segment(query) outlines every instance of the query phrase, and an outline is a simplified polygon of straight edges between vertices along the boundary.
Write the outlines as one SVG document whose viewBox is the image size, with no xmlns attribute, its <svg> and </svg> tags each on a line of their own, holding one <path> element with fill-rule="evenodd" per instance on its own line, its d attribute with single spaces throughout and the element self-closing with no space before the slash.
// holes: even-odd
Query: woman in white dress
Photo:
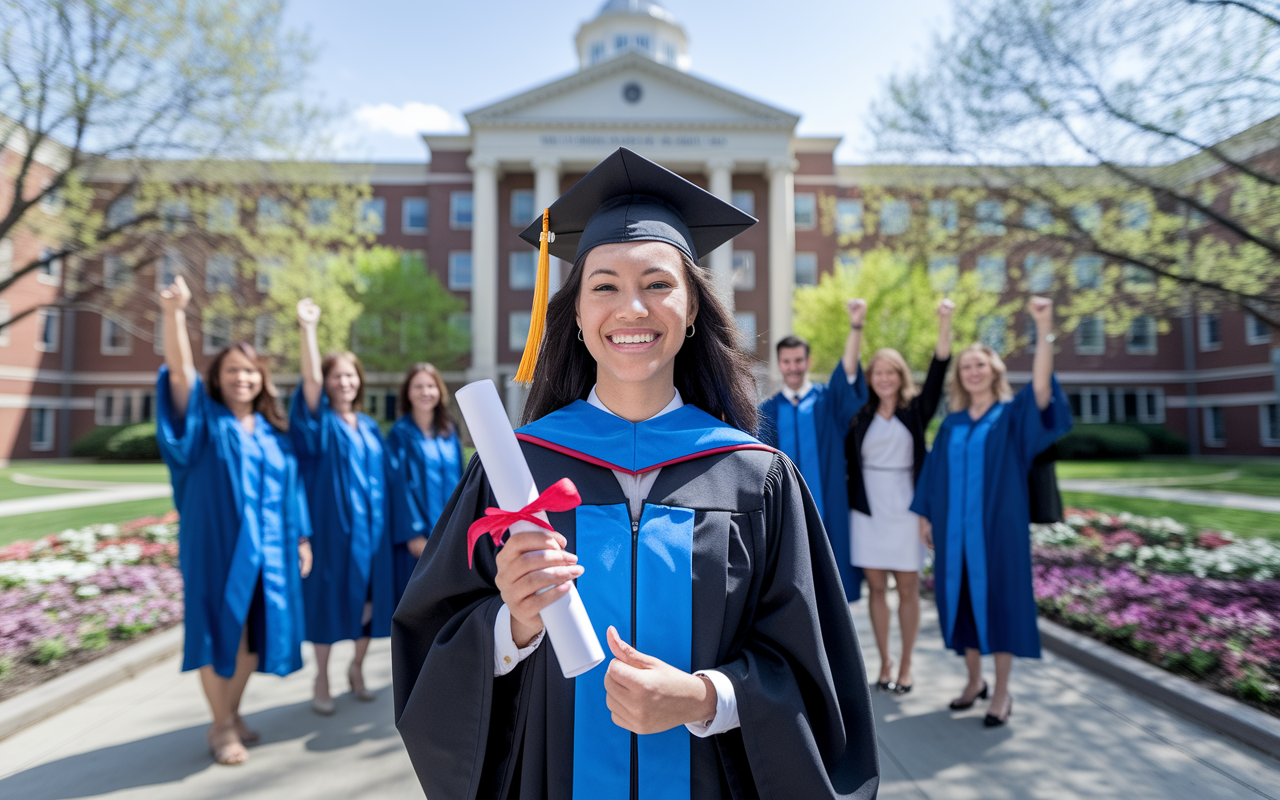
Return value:
<svg viewBox="0 0 1280 800">
<path fill-rule="evenodd" d="M 869 588 L 869 609 L 881 662 L 877 688 L 902 694 L 913 688 L 912 656 L 919 625 L 919 575 L 925 550 L 918 517 L 909 510 L 926 453 L 925 430 L 938 408 L 951 352 L 950 329 L 954 302 L 944 299 L 938 306 L 939 329 L 935 352 L 923 387 L 918 392 L 910 371 L 900 352 L 889 348 L 878 350 L 867 364 L 867 378 L 873 394 L 854 419 L 846 438 L 852 564 L 863 569 Z M 890 613 L 887 600 L 888 576 L 892 571 L 899 596 L 899 619 L 903 649 L 895 678 L 889 649 Z"/>
</svg>

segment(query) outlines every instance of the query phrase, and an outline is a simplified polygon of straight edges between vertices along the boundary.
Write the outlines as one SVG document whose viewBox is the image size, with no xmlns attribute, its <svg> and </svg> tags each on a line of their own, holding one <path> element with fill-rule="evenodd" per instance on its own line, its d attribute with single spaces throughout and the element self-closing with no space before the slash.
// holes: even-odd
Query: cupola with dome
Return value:
<svg viewBox="0 0 1280 800">
<path fill-rule="evenodd" d="M 668 66 L 684 71 L 689 70 L 688 39 L 684 29 L 671 12 L 653 0 L 607 0 L 594 18 L 582 24 L 575 38 L 580 68 L 584 69 L 629 52 L 636 52 Z"/>
</svg>

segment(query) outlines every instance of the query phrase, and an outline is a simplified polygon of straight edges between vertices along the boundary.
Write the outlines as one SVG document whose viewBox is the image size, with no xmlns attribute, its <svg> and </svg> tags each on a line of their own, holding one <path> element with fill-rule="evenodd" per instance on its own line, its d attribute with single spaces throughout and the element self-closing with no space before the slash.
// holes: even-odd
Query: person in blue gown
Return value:
<svg viewBox="0 0 1280 800">
<path fill-rule="evenodd" d="M 777 343 L 778 364 L 784 383 L 783 389 L 760 405 L 760 437 L 763 442 L 779 449 L 795 463 L 814 497 L 831 543 L 848 601 L 857 601 L 861 595 L 862 571 L 851 563 L 844 438 L 855 415 L 866 404 L 868 393 L 859 360 L 862 332 L 867 306 L 865 300 L 855 299 L 847 302 L 850 327 L 842 356 L 826 386 L 810 383 L 811 354 L 808 342 L 797 336 L 787 336 Z"/>
<path fill-rule="evenodd" d="M 347 674 L 352 693 L 362 702 L 376 699 L 365 687 L 362 666 L 371 638 L 390 636 L 390 619 L 395 607 L 391 546 L 386 526 L 386 484 L 382 435 L 375 420 L 357 410 L 363 405 L 364 374 L 359 359 L 350 352 L 333 352 L 320 361 L 317 339 L 320 309 L 308 298 L 297 304 L 301 336 L 301 381 L 290 408 L 290 430 L 308 496 L 313 528 L 314 567 L 303 586 L 306 612 L 306 639 L 314 644 L 318 670 L 312 708 L 323 716 L 335 713 L 329 685 L 328 661 L 333 643 L 354 639 L 356 652 Z"/>
<path fill-rule="evenodd" d="M 952 411 L 942 423 L 918 483 L 911 510 L 923 517 L 922 528 L 935 548 L 935 595 L 944 642 L 966 658 L 968 685 L 950 707 L 960 711 L 989 693 L 981 672 L 981 655 L 994 654 L 997 679 L 984 725 L 1004 725 L 1013 709 L 1008 683 L 1013 656 L 1039 658 L 1040 646 L 1031 567 L 1028 475 L 1034 458 L 1070 429 L 1072 421 L 1067 399 L 1053 375 L 1052 301 L 1033 296 L 1028 307 L 1037 331 L 1032 383 L 1013 396 L 1007 381 L 1005 365 L 998 354 L 984 344 L 971 345 L 959 354 L 948 392 Z"/>
<path fill-rule="evenodd" d="M 184 629 L 183 670 L 197 669 L 214 719 L 206 738 L 217 762 L 238 765 L 249 758 L 245 746 L 260 737 L 244 725 L 238 710 L 249 676 L 256 670 L 284 676 L 300 668 L 304 624 L 301 581 L 310 568 L 309 521 L 296 461 L 266 362 L 247 343 L 236 343 L 221 350 L 210 363 L 204 382 L 196 373 L 184 314 L 192 294 L 181 276 L 159 296 L 163 317 L 165 363 L 157 379 L 157 440 L 172 479 L 174 501 L 179 514 L 180 567 L 184 584 Z"/>
<path fill-rule="evenodd" d="M 389 507 L 389 528 L 392 544 L 395 598 L 398 604 L 439 517 L 461 477 L 463 453 L 456 426 L 450 418 L 448 390 L 439 371 L 431 363 L 419 362 L 409 369 L 399 390 L 397 409 L 401 415 L 387 435 L 386 454 Z"/>
</svg>

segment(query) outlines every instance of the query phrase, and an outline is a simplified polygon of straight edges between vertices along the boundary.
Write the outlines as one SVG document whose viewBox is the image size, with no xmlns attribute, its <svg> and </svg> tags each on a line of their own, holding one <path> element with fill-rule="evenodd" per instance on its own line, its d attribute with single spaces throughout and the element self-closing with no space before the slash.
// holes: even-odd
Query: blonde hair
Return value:
<svg viewBox="0 0 1280 800">
<path fill-rule="evenodd" d="M 993 373 L 992 390 L 996 397 L 997 401 L 1006 402 L 1012 399 L 1013 393 L 1007 378 L 1007 367 L 998 353 L 987 345 L 979 342 L 970 345 L 959 352 L 947 381 L 947 390 L 950 411 L 955 412 L 967 409 L 972 404 L 972 397 L 964 387 L 960 378 L 960 369 L 965 355 L 971 353 L 983 355 L 988 359 Z"/>
<path fill-rule="evenodd" d="M 869 383 L 876 364 L 882 360 L 897 372 L 900 380 L 895 406 L 900 409 L 905 408 L 908 404 L 918 393 L 912 374 L 903 356 L 896 350 L 892 348 L 880 348 L 869 360 L 866 367 L 866 378 Z M 874 388 L 871 395 L 875 396 Z"/>
</svg>

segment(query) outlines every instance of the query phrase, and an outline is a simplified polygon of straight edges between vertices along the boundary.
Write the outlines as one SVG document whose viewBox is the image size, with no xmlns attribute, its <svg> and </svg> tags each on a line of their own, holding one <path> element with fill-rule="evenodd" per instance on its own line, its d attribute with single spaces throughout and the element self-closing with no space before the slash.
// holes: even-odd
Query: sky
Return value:
<svg viewBox="0 0 1280 800">
<path fill-rule="evenodd" d="M 595 16 L 604 0 L 544 0 L 540 4 L 507 0 L 292 0 L 286 7 L 286 23 L 307 32 L 319 52 L 306 93 L 340 111 L 338 157 L 392 161 L 422 161 L 428 156 L 418 132 L 465 131 L 464 113 L 576 71 L 578 61 L 572 40 L 582 22 Z M 659 0 L 682 23 L 688 35 L 693 75 L 801 115 L 800 134 L 844 136 L 836 158 L 843 163 L 871 160 L 873 145 L 866 124 L 869 108 L 891 75 L 923 65 L 934 36 L 947 33 L 952 0 L 773 0 Z"/>
</svg>

